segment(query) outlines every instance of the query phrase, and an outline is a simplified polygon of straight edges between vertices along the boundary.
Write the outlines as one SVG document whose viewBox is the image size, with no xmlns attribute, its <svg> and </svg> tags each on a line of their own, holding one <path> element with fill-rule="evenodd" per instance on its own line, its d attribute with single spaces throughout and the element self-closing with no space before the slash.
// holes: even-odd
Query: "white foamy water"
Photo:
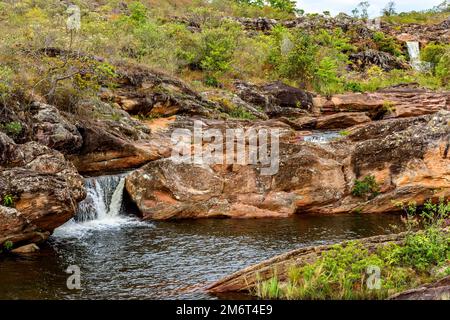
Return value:
<svg viewBox="0 0 450 320">
<path fill-rule="evenodd" d="M 91 235 L 96 232 L 108 229 L 118 229 L 135 225 L 144 225 L 138 218 L 124 215 L 123 200 L 124 188 L 126 174 L 115 175 L 103 176 L 92 178 L 87 178 L 85 184 L 87 191 L 87 195 L 86 199 L 79 203 L 77 214 L 74 219 L 72 219 L 65 224 L 55 230 L 53 236 L 56 238 L 82 238 Z"/>
<path fill-rule="evenodd" d="M 410 57 L 410 63 L 412 67 L 416 70 L 421 71 L 426 71 L 430 69 L 432 65 L 431 63 L 427 62 L 421 61 L 420 54 L 420 47 L 419 42 L 415 41 L 409 41 L 411 42 L 407 42 L 407 45 L 408 53 Z"/>
</svg>

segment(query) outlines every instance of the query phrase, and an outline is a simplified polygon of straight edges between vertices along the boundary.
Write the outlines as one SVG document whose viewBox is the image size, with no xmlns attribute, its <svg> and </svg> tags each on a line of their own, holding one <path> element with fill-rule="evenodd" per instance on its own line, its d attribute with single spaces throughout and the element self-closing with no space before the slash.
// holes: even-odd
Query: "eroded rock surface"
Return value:
<svg viewBox="0 0 450 320">
<path fill-rule="evenodd" d="M 0 245 L 7 241 L 20 245 L 30 242 L 38 242 L 44 240 L 52 233 L 54 229 L 63 224 L 74 216 L 78 202 L 85 198 L 84 181 L 71 163 L 67 161 L 61 153 L 35 142 L 18 145 L 5 135 L 0 132 L 0 152 L 2 156 L 0 160 L 0 195 L 2 203 L 0 207 Z"/>
<path fill-rule="evenodd" d="M 320 145 L 304 142 L 293 142 L 290 135 L 281 140 L 279 170 L 272 176 L 261 175 L 259 166 L 250 164 L 202 165 L 176 163 L 169 158 L 152 162 L 127 177 L 126 188 L 146 219 L 158 219 L 226 216 L 231 217 L 284 217 L 300 212 L 312 212 L 335 213 L 357 211 L 376 213 L 400 210 L 395 202 L 415 200 L 419 205 L 429 198 L 450 195 L 449 128 L 450 112 L 442 111 L 434 115 L 415 118 L 385 120 L 372 123 L 357 129 L 346 138 L 326 145 Z M 353 196 L 351 191 L 356 179 L 360 179 L 372 174 L 380 186 L 381 194 L 369 200 Z"/>
</svg>

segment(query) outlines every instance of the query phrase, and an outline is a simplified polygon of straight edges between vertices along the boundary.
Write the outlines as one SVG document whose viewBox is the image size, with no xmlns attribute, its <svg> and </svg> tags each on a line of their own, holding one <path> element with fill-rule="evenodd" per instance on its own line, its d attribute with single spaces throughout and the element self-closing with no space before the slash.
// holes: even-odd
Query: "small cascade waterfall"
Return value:
<svg viewBox="0 0 450 320">
<path fill-rule="evenodd" d="M 410 61 L 411 65 L 415 70 L 422 71 L 426 71 L 430 69 L 431 67 L 431 63 L 427 62 L 421 61 L 420 54 L 420 49 L 419 42 L 415 41 L 410 41 L 412 42 L 407 42 L 408 53 L 410 57 Z"/>
<path fill-rule="evenodd" d="M 122 209 L 123 201 L 122 203 L 125 181 L 125 175 L 113 175 L 109 176 L 103 176 L 92 178 L 88 178 L 85 183 L 87 191 L 87 198 L 79 204 L 78 211 L 75 220 L 78 222 L 82 222 L 94 220 L 101 220 L 111 218 L 119 215 Z"/>
</svg>

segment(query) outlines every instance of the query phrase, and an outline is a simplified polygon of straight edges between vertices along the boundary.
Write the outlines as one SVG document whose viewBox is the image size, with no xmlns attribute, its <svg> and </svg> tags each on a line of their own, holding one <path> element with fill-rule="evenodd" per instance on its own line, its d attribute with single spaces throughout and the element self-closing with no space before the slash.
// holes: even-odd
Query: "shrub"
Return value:
<svg viewBox="0 0 450 320">
<path fill-rule="evenodd" d="M 382 51 L 387 52 L 395 56 L 401 56 L 403 53 L 401 47 L 393 37 L 387 35 L 380 31 L 373 33 L 373 40 L 377 46 L 378 50 Z"/>
<path fill-rule="evenodd" d="M 13 207 L 14 205 L 14 197 L 12 195 L 6 194 L 8 195 L 4 195 L 3 198 L 2 202 L 3 206 L 8 207 Z"/>
<path fill-rule="evenodd" d="M 380 192 L 380 188 L 377 182 L 376 181 L 374 176 L 370 175 L 365 177 L 361 180 L 356 179 L 354 183 L 354 185 L 352 189 L 352 193 L 354 196 L 363 198 L 367 199 L 371 199 L 377 196 Z"/>
<path fill-rule="evenodd" d="M 445 53 L 444 53 L 435 67 L 435 73 L 441 83 L 441 85 L 448 88 L 450 83 L 450 48 L 448 45 Z"/>
<path fill-rule="evenodd" d="M 22 132 L 23 128 L 22 124 L 20 122 L 16 121 L 12 121 L 12 122 L 7 123 L 2 126 L 1 127 L 6 134 L 11 137 L 14 138 L 18 137 Z"/>
<path fill-rule="evenodd" d="M 10 251 L 13 247 L 13 242 L 9 240 L 7 242 L 6 240 L 3 244 L 3 247 L 5 251 Z M 1 249 L 0 252 L 2 251 Z"/>
</svg>

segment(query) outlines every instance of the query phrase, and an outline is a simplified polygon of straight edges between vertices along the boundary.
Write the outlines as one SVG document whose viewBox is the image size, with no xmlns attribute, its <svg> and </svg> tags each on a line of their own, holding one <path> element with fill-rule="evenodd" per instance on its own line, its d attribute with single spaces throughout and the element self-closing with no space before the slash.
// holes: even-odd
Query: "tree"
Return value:
<svg viewBox="0 0 450 320">
<path fill-rule="evenodd" d="M 358 4 L 356 8 L 352 10 L 352 15 L 356 18 L 368 19 L 369 15 L 368 14 L 368 8 L 370 7 L 370 3 L 367 1 L 363 1 Z"/>
<path fill-rule="evenodd" d="M 268 0 L 269 5 L 274 8 L 276 8 L 282 11 L 284 11 L 290 13 L 295 13 L 296 11 L 296 3 L 295 1 L 287 0 Z"/>
<path fill-rule="evenodd" d="M 367 1 L 363 1 L 358 4 L 358 8 L 359 7 L 361 12 L 360 17 L 364 19 L 368 19 L 369 15 L 368 14 L 368 9 L 370 6 L 369 2 Z"/>
<path fill-rule="evenodd" d="M 395 7 L 395 2 L 393 1 L 389 1 L 385 7 L 382 11 L 382 15 L 387 16 L 391 16 L 396 14 Z"/>
<path fill-rule="evenodd" d="M 255 6 L 262 7 L 266 5 L 280 10 L 289 13 L 293 13 L 297 12 L 296 5 L 296 1 L 288 0 L 236 0 L 238 3 L 247 5 L 251 5 Z"/>
</svg>

